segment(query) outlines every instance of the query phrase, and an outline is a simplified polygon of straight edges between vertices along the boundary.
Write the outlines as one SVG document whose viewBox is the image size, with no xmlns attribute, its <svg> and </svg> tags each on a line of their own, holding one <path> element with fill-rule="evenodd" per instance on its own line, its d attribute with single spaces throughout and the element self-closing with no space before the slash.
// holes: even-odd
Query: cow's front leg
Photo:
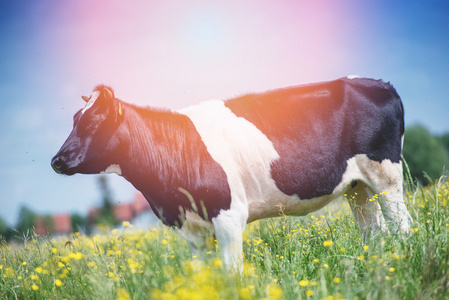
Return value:
<svg viewBox="0 0 449 300">
<path fill-rule="evenodd" d="M 212 220 L 219 250 L 222 256 L 225 266 L 241 273 L 243 272 L 243 250 L 242 246 L 243 240 L 242 236 L 246 223 L 246 218 L 240 214 L 234 212 L 230 210 L 226 211 L 222 211 L 217 217 Z"/>
<path fill-rule="evenodd" d="M 185 220 L 180 230 L 180 234 L 184 237 L 188 244 L 191 252 L 193 256 L 197 256 L 204 259 L 209 248 L 213 248 L 213 242 L 214 230 L 213 226 L 211 222 L 206 221 L 195 213 L 187 211 L 185 215 Z"/>
</svg>

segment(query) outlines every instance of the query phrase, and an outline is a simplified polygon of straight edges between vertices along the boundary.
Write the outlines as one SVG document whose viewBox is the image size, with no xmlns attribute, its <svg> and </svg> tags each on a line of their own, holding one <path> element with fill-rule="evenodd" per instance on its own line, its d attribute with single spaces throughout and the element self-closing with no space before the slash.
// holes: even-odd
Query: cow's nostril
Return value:
<svg viewBox="0 0 449 300">
<path fill-rule="evenodd" d="M 56 173 L 62 173 L 61 168 L 61 167 L 63 164 L 63 159 L 59 156 L 57 156 L 53 158 L 51 162 L 52 167 Z"/>
</svg>

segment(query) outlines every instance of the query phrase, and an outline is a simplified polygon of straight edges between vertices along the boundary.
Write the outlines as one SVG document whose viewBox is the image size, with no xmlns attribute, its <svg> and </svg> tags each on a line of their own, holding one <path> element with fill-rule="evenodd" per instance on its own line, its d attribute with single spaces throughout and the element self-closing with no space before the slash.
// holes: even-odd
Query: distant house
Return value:
<svg viewBox="0 0 449 300">
<path fill-rule="evenodd" d="M 133 205 L 133 203 L 120 203 L 113 206 L 113 212 L 115 219 L 121 222 L 124 221 L 130 221 L 134 218 L 136 214 Z"/>
<path fill-rule="evenodd" d="M 149 203 L 139 191 L 134 197 L 133 203 L 135 214 L 135 216 L 131 222 L 135 229 L 146 229 L 161 225 L 161 223 L 158 219 L 153 212 Z"/>
<path fill-rule="evenodd" d="M 35 221 L 34 228 L 35 226 L 35 232 L 39 235 L 48 235 L 46 234 L 59 235 L 68 234 L 72 232 L 71 216 L 66 213 L 57 214 L 49 217 L 37 217 Z"/>
<path fill-rule="evenodd" d="M 53 216 L 54 225 L 56 235 L 57 234 L 68 234 L 72 232 L 72 227 L 71 216 L 68 214 L 58 214 Z"/>
<path fill-rule="evenodd" d="M 150 204 L 148 202 L 140 192 L 135 194 L 133 202 L 134 212 L 135 210 L 137 216 L 139 214 L 142 212 L 146 211 L 151 210 Z"/>
<path fill-rule="evenodd" d="M 135 194 L 132 202 L 125 203 L 121 203 L 113 205 L 113 213 L 115 218 L 120 222 L 129 221 L 137 228 L 150 228 L 159 224 L 159 221 L 152 211 L 148 202 L 140 192 Z M 37 217 L 35 221 L 35 230 L 38 235 L 45 235 L 49 234 L 56 235 L 70 234 L 72 231 L 71 215 L 64 213 L 60 214 L 57 214 L 50 217 Z M 95 226 L 95 219 L 101 213 L 101 208 L 95 207 L 88 210 L 87 219 L 90 226 Z"/>
</svg>

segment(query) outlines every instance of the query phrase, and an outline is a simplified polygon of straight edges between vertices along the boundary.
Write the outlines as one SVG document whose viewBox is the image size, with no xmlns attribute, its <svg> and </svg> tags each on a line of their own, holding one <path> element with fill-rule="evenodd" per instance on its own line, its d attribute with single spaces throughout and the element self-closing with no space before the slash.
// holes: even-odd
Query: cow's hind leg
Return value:
<svg viewBox="0 0 449 300">
<path fill-rule="evenodd" d="M 374 237 L 377 233 L 382 232 L 387 230 L 380 206 L 373 198 L 373 194 L 367 185 L 361 181 L 353 181 L 351 186 L 347 191 L 345 195 L 347 198 L 355 219 L 357 222 L 364 238 L 366 240 L 370 237 Z"/>
<path fill-rule="evenodd" d="M 387 224 L 391 231 L 395 233 L 400 232 L 406 233 L 410 230 L 412 219 L 405 205 L 403 195 L 403 185 L 402 162 L 396 163 L 386 159 L 381 162 L 373 161 L 368 159 L 362 168 L 362 171 L 368 179 L 368 183 L 375 193 L 379 195 L 378 201 L 382 210 L 383 215 Z"/>
</svg>

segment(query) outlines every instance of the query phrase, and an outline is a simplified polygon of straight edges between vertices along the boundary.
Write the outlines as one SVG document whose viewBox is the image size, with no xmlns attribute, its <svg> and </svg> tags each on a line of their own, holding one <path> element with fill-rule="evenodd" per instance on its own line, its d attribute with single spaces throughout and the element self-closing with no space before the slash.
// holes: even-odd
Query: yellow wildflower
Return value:
<svg viewBox="0 0 449 300">
<path fill-rule="evenodd" d="M 55 284 L 57 287 L 61 287 L 62 285 L 62 281 L 59 279 L 55 279 Z"/>
<path fill-rule="evenodd" d="M 252 289 L 249 287 L 244 287 L 239 290 L 239 294 L 240 298 L 245 299 L 251 299 L 252 297 Z"/>
<path fill-rule="evenodd" d="M 79 260 L 81 260 L 83 256 L 83 254 L 79 252 L 75 253 L 71 253 L 69 254 L 69 258 Z"/>
<path fill-rule="evenodd" d="M 96 265 L 95 262 L 91 261 L 87 262 L 87 265 L 90 267 L 94 267 Z"/>
<path fill-rule="evenodd" d="M 307 280 L 302 280 L 299 282 L 299 286 L 304 287 L 306 287 L 308 285 L 309 281 Z"/>
<path fill-rule="evenodd" d="M 267 287 L 269 295 L 269 299 L 272 300 L 276 300 L 281 298 L 282 296 L 282 291 L 278 285 L 276 284 L 269 284 Z"/>
<path fill-rule="evenodd" d="M 252 276 L 254 275 L 256 270 L 255 266 L 248 262 L 244 262 L 243 275 L 248 276 Z"/>
<path fill-rule="evenodd" d="M 333 241 L 329 240 L 326 240 L 326 242 L 325 240 L 323 244 L 325 247 L 329 247 L 333 245 Z"/>
<path fill-rule="evenodd" d="M 131 297 L 126 289 L 122 288 L 119 288 L 117 291 L 117 293 L 116 300 L 130 300 L 131 298 Z"/>
<path fill-rule="evenodd" d="M 213 264 L 215 267 L 220 268 L 222 265 L 222 261 L 220 259 L 216 258 L 212 260 Z"/>
</svg>

